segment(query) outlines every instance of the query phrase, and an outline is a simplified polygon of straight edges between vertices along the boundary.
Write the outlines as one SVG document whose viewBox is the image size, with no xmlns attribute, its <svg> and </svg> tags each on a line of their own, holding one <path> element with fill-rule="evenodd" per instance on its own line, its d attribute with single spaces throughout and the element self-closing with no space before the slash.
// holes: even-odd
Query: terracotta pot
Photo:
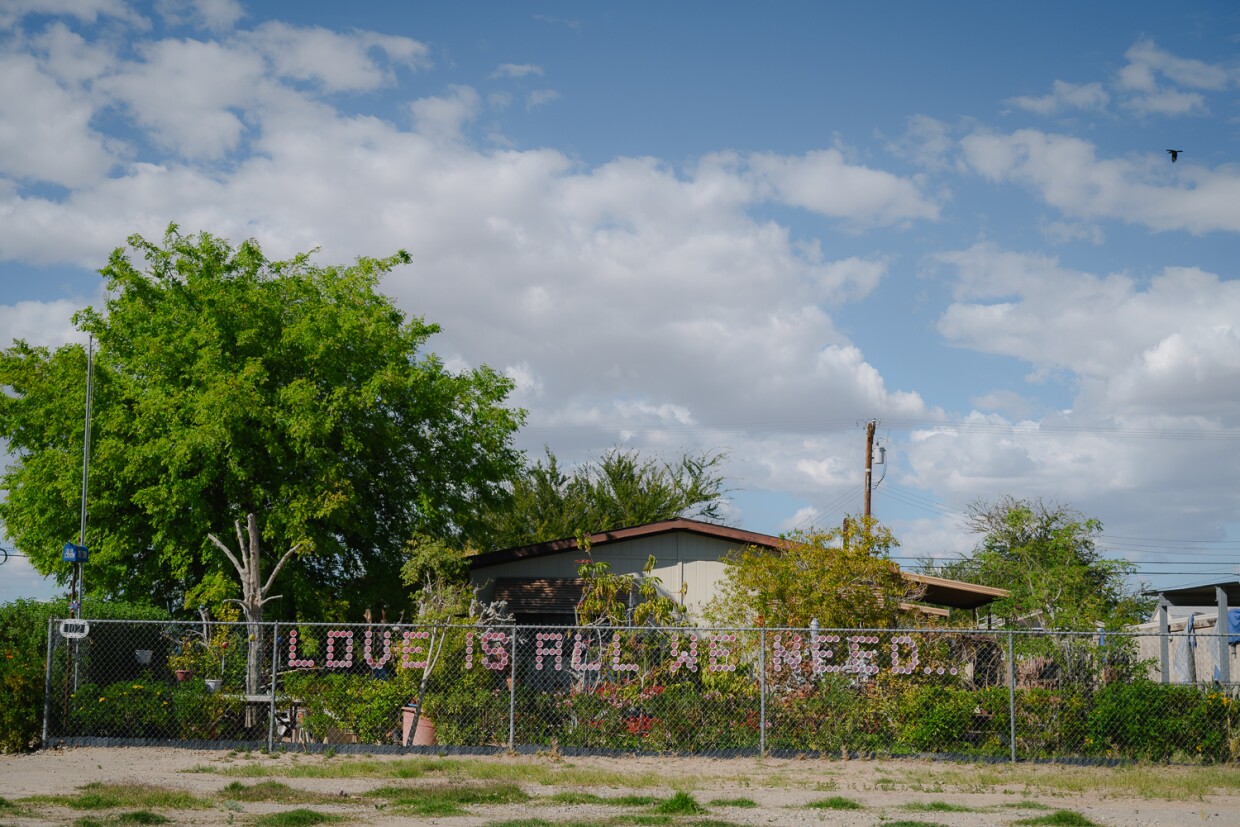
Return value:
<svg viewBox="0 0 1240 827">
<path fill-rule="evenodd" d="M 192 670 L 184 669 L 175 670 L 175 676 L 178 682 L 184 682 L 192 677 Z"/>
<path fill-rule="evenodd" d="M 402 710 L 402 745 L 425 746 L 432 746 L 437 744 L 434 722 L 424 715 L 418 716 L 416 706 L 404 706 Z M 416 717 L 417 725 L 414 730 L 414 721 Z"/>
</svg>

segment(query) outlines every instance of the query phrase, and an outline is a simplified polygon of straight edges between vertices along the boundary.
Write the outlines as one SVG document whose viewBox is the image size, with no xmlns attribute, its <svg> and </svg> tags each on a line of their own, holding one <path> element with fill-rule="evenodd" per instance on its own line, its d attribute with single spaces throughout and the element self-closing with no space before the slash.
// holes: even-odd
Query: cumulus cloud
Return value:
<svg viewBox="0 0 1240 827">
<path fill-rule="evenodd" d="M 156 10 L 170 26 L 191 23 L 213 32 L 222 32 L 230 29 L 246 14 L 239 0 L 157 0 Z"/>
<path fill-rule="evenodd" d="M 1125 96 L 1122 101 L 1124 106 L 1140 114 L 1171 116 L 1194 114 L 1203 114 L 1208 111 L 1205 98 L 1198 90 L 1219 91 L 1226 89 L 1229 83 L 1229 75 L 1226 69 L 1196 60 L 1180 58 L 1160 48 L 1151 40 L 1143 39 L 1134 44 L 1126 53 L 1129 62 L 1118 72 L 1116 83 Z"/>
<path fill-rule="evenodd" d="M 1042 115 L 1052 115 L 1071 110 L 1102 111 L 1107 107 L 1110 97 L 1101 83 L 1074 84 L 1059 80 L 1053 81 L 1051 93 L 1036 97 L 1020 96 L 1009 99 L 1008 103 L 1013 106 Z"/>
<path fill-rule="evenodd" d="M 6 0 L 0 7 L 0 29 L 11 28 L 28 15 L 34 14 L 72 18 L 83 23 L 92 24 L 102 18 L 110 18 L 118 20 L 140 29 L 149 28 L 149 22 L 131 8 L 125 0 Z"/>
<path fill-rule="evenodd" d="M 1186 165 L 1177 168 L 1176 177 L 1172 179 L 1160 151 L 1157 162 L 1097 157 L 1094 145 L 1084 139 L 1032 130 L 1021 130 L 1008 134 L 979 129 L 961 140 L 962 155 L 971 169 L 990 181 L 1019 183 L 1037 192 L 1047 203 L 1074 217 L 1091 219 L 1112 218 L 1144 225 L 1155 230 L 1184 230 L 1194 233 L 1240 230 L 1240 171 L 1230 166 L 1214 170 Z"/>
<path fill-rule="evenodd" d="M 981 351 L 1014 356 L 1038 369 L 1070 371 L 1079 389 L 1076 410 L 1114 417 L 1144 418 L 1160 412 L 1168 416 L 1196 417 L 1232 428 L 1240 422 L 1232 391 L 1240 382 L 1240 284 L 1195 268 L 1169 267 L 1144 284 L 1127 275 L 1098 276 L 1064 268 L 1054 259 L 1039 255 L 1006 252 L 986 243 L 939 258 L 957 269 L 956 300 L 942 315 L 938 330 L 952 342 Z"/>
<path fill-rule="evenodd" d="M 108 147 L 108 141 L 90 126 L 95 107 L 82 96 L 67 88 L 46 73 L 32 56 L 19 54 L 0 54 L 0 74 L 4 87 L 14 92 L 0 95 L 0 174 L 27 181 L 44 181 L 67 186 L 76 186 L 91 183 L 107 173 L 116 159 Z"/>
<path fill-rule="evenodd" d="M 544 73 L 542 67 L 534 64 L 518 64 L 506 63 L 500 65 L 491 75 L 492 78 L 499 78 L 504 77 L 515 78 L 519 78 L 531 76 L 537 76 L 541 77 Z"/>
<path fill-rule="evenodd" d="M 940 207 L 921 192 L 917 182 L 884 171 L 847 163 L 839 149 L 826 149 L 795 157 L 758 153 L 748 157 L 749 173 L 761 192 L 773 200 L 832 217 L 847 218 L 866 224 L 886 224 L 908 219 L 936 219 Z"/>
<path fill-rule="evenodd" d="M 11 340 L 22 339 L 31 345 L 55 348 L 70 342 L 85 344 L 88 338 L 86 334 L 77 330 L 71 320 L 74 313 L 90 302 L 63 299 L 45 302 L 35 301 L 25 301 L 10 305 L 0 305 L 0 335 L 3 339 L 3 346 L 7 347 Z"/>
<path fill-rule="evenodd" d="M 239 39 L 267 58 L 278 77 L 317 83 L 327 92 L 359 91 L 372 90 L 392 80 L 393 76 L 386 63 L 375 60 L 375 53 L 382 54 L 388 62 L 416 69 L 429 65 L 429 49 L 425 44 L 409 38 L 364 31 L 340 33 L 320 27 L 301 27 L 270 20 Z"/>
</svg>

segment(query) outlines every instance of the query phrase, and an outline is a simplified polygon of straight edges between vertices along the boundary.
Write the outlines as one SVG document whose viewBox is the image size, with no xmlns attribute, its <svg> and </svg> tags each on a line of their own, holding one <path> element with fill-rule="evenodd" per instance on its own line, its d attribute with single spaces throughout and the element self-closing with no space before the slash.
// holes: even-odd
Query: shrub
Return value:
<svg viewBox="0 0 1240 827">
<path fill-rule="evenodd" d="M 69 616 L 67 600 L 50 601 L 20 600 L 0 605 L 0 697 L 5 697 L 5 703 L 0 705 L 0 753 L 22 751 L 38 746 L 41 736 L 46 664 L 47 633 L 49 618 Z M 88 603 L 92 616 L 119 619 L 166 619 L 167 614 L 161 610 L 124 603 L 109 603 L 93 600 Z M 148 644 L 143 646 L 130 646 L 130 652 L 135 648 L 150 648 Z M 145 630 L 140 634 L 155 634 L 154 630 Z M 53 715 L 59 713 L 53 704 Z"/>
<path fill-rule="evenodd" d="M 168 686 L 154 682 L 149 677 L 143 682 L 122 681 L 103 687 L 93 684 L 82 684 L 70 697 L 67 734 L 80 736 L 132 738 L 168 738 L 173 736 L 172 691 Z"/>
</svg>

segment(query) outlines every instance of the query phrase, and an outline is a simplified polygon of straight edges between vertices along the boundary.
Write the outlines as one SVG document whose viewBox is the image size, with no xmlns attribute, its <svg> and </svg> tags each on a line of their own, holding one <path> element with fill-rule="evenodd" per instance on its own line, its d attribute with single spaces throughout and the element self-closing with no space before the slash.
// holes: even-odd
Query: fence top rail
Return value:
<svg viewBox="0 0 1240 827">
<path fill-rule="evenodd" d="M 485 624 L 469 623 L 402 623 L 295 621 L 284 620 L 259 622 L 179 619 L 164 620 L 87 618 L 49 618 L 49 624 L 54 626 L 63 621 L 84 621 L 90 624 L 135 626 L 237 628 L 263 627 L 268 629 L 317 628 L 333 630 L 342 629 L 380 629 L 396 631 L 431 629 L 454 630 L 560 630 L 568 632 L 637 632 L 711 635 L 716 634 L 741 634 L 752 635 L 783 633 L 849 636 L 856 635 L 887 635 L 970 636 L 982 638 L 992 638 L 1009 636 L 1030 637 L 1080 638 L 1104 642 L 1108 638 L 1130 639 L 1163 636 L 1159 630 L 1108 630 L 1080 631 L 1000 628 L 996 629 L 917 627 L 887 628 L 869 627 L 859 628 L 853 627 L 827 628 L 772 626 L 755 627 L 732 626 L 574 625 L 498 623 Z M 1203 639 L 1220 637 L 1230 632 L 1210 630 L 1194 630 L 1193 635 Z M 1184 637 L 1184 630 L 1167 633 L 1172 637 Z"/>
</svg>

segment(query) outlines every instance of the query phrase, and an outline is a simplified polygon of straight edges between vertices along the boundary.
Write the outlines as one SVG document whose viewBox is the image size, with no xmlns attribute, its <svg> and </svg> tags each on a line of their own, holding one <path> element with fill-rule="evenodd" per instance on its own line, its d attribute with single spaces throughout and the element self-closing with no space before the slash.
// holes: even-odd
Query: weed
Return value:
<svg viewBox="0 0 1240 827">
<path fill-rule="evenodd" d="M 465 814 L 467 805 L 492 805 L 526 802 L 531 797 L 514 784 L 506 783 L 494 783 L 483 785 L 442 785 L 410 787 L 386 787 L 370 791 L 369 795 L 386 799 L 388 805 L 418 815 L 439 817 Z"/>
<path fill-rule="evenodd" d="M 138 810 L 119 814 L 114 817 L 115 822 L 121 824 L 154 825 L 170 823 L 170 819 L 162 815 L 146 810 Z"/>
<path fill-rule="evenodd" d="M 807 804 L 806 807 L 817 809 L 842 810 L 858 810 L 863 809 L 863 805 L 852 799 L 841 796 L 833 796 L 828 798 L 814 801 Z"/>
<path fill-rule="evenodd" d="M 733 799 L 715 799 L 710 802 L 710 806 L 726 807 L 749 808 L 755 808 L 759 805 L 751 799 L 745 798 L 735 798 Z"/>
<path fill-rule="evenodd" d="M 256 827 L 308 827 L 319 824 L 341 821 L 342 817 L 302 808 L 271 814 L 260 817 L 253 822 Z"/>
<path fill-rule="evenodd" d="M 690 793 L 681 790 L 665 801 L 657 805 L 655 809 L 657 813 L 667 815 L 693 815 L 702 813 L 706 811 Z"/>
<path fill-rule="evenodd" d="M 901 809 L 914 812 L 976 812 L 974 808 L 942 801 L 931 801 L 927 802 L 910 802 L 901 806 Z"/>
<path fill-rule="evenodd" d="M 1018 820 L 1014 824 L 1023 825 L 1053 827 L 1097 827 L 1096 823 L 1076 812 L 1067 810 L 1058 810 L 1046 815 Z"/>
<path fill-rule="evenodd" d="M 34 796 L 25 800 L 36 803 L 46 803 L 65 806 L 80 810 L 102 810 L 129 807 L 144 809 L 157 808 L 178 810 L 207 808 L 209 803 L 186 792 L 140 784 L 106 784 L 95 782 L 82 787 L 79 793 L 71 795 Z"/>
<path fill-rule="evenodd" d="M 647 806 L 657 803 L 661 800 L 651 796 L 628 795 L 624 796 L 607 797 L 585 792 L 565 791 L 551 796 L 550 800 L 560 804 L 579 805 L 585 804 L 623 806 Z"/>
<path fill-rule="evenodd" d="M 234 801 L 262 801 L 282 803 L 323 803 L 340 800 L 338 796 L 295 789 L 281 782 L 268 780 L 249 785 L 234 781 L 219 791 L 223 798 Z"/>
</svg>

